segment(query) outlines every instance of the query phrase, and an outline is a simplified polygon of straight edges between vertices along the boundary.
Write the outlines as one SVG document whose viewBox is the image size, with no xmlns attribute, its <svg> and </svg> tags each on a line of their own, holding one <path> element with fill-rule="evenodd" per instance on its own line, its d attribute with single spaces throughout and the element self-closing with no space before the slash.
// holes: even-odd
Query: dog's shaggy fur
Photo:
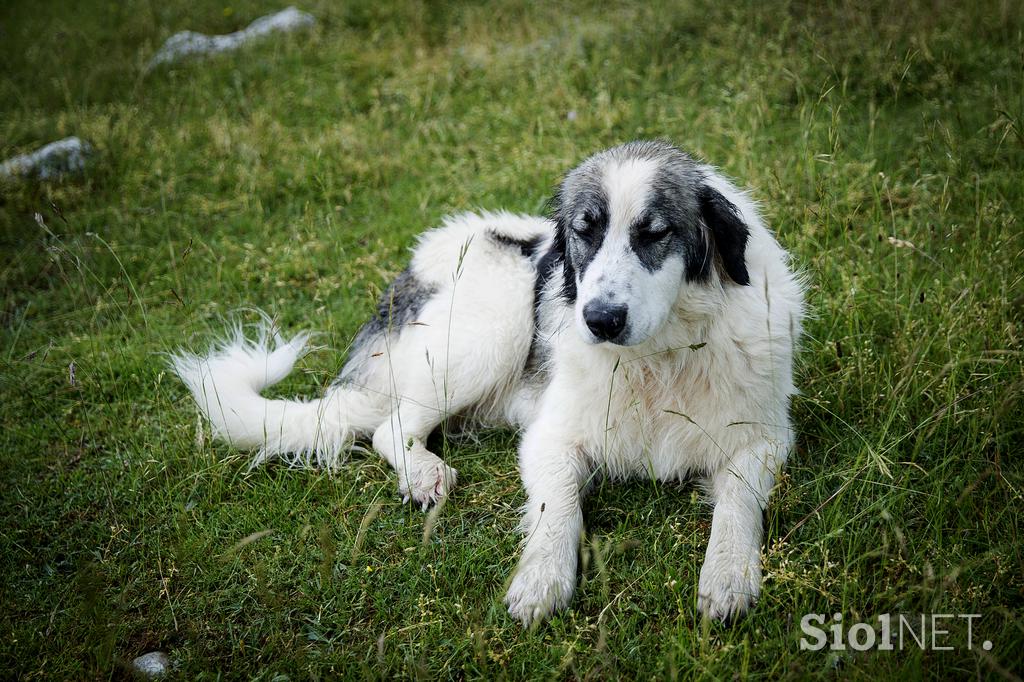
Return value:
<svg viewBox="0 0 1024 682">
<path fill-rule="evenodd" d="M 758 596 L 761 579 L 762 510 L 794 440 L 788 414 L 795 349 L 803 317 L 802 286 L 750 199 L 713 169 L 663 142 L 634 142 L 596 154 L 566 175 L 555 196 L 550 219 L 498 213 L 462 214 L 421 236 L 410 265 L 391 285 L 372 319 L 358 332 L 344 370 L 322 398 L 309 401 L 264 399 L 258 392 L 287 375 L 307 344 L 305 334 L 285 341 L 267 331 L 253 343 L 239 333 L 204 357 L 181 353 L 172 362 L 219 436 L 241 447 L 258 449 L 254 463 L 278 456 L 292 463 L 333 468 L 357 439 L 368 439 L 398 474 L 400 492 L 425 507 L 451 491 L 457 473 L 424 446 L 429 435 L 448 415 L 470 415 L 485 424 L 509 424 L 523 429 L 519 466 L 528 497 L 523 516 L 524 551 L 505 598 L 511 614 L 527 625 L 568 604 L 576 583 L 578 545 L 583 526 L 581 496 L 594 477 L 654 476 L 663 481 L 695 476 L 703 481 L 715 506 L 710 537 L 699 581 L 698 608 L 708 616 L 723 620 L 745 611 Z"/>
</svg>

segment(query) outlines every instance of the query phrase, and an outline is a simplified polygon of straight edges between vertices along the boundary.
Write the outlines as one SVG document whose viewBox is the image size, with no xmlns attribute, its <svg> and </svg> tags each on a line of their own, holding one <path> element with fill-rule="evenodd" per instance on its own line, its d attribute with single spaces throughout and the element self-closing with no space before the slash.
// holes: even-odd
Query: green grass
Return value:
<svg viewBox="0 0 1024 682">
<path fill-rule="evenodd" d="M 693 2 L 659 5 L 379 2 L 303 2 L 319 19 L 318 28 L 204 62 L 144 73 L 146 59 L 177 29 L 231 32 L 280 3 L 6 2 L 0 12 L 0 158 L 73 133 L 95 144 L 95 163 L 86 177 L 48 184 L 0 184 L 2 327 L 0 331 L 0 669 L 6 678 L 99 678 L 123 675 L 126 660 L 155 648 L 171 653 L 183 678 L 467 677 L 471 678 L 830 677 L 880 679 L 1020 676 L 1024 670 L 1024 463 L 1024 344 L 1024 25 L 1017 2 Z M 599 488 L 585 503 L 588 522 L 580 587 L 570 610 L 530 633 L 511 621 L 499 600 L 517 555 L 517 508 L 524 500 L 515 467 L 515 434 L 497 431 L 433 443 L 460 472 L 460 484 L 423 541 L 426 516 L 398 501 L 394 476 L 375 457 L 356 454 L 337 476 L 269 467 L 246 474 L 246 456 L 211 441 L 183 387 L 167 372 L 162 354 L 181 346 L 202 347 L 234 314 L 253 320 L 252 305 L 272 312 L 287 330 L 320 329 L 325 349 L 306 358 L 281 394 L 316 393 L 342 365 L 345 348 L 389 277 L 403 268 L 414 235 L 450 211 L 478 207 L 539 212 L 559 175 L 590 152 L 630 138 L 665 136 L 755 189 L 770 222 L 809 280 L 812 315 L 799 365 L 798 445 L 767 515 L 766 583 L 757 609 L 731 628 L 700 623 L 694 589 L 711 519 L 693 487 L 643 483 Z M 981 613 L 969 652 L 962 620 L 949 623 L 955 651 L 800 652 L 801 615 L 842 612 L 847 623 L 887 613 Z"/>
</svg>

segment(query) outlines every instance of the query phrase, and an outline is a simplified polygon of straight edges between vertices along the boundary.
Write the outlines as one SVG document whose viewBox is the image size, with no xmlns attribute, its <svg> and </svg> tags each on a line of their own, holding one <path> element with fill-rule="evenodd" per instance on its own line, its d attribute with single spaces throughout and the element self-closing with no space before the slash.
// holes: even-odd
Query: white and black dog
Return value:
<svg viewBox="0 0 1024 682">
<path fill-rule="evenodd" d="M 408 268 L 391 284 L 372 319 L 357 333 L 344 369 L 320 400 L 265 400 L 259 392 L 286 376 L 306 347 L 307 334 L 284 341 L 267 327 L 251 342 L 240 331 L 203 357 L 181 352 L 172 362 L 219 436 L 242 448 L 258 449 L 255 463 L 276 457 L 296 464 L 334 468 L 357 439 L 367 439 L 397 472 L 400 492 L 425 507 L 451 491 L 457 473 L 424 446 L 429 435 L 449 415 L 469 415 L 484 424 L 505 424 L 524 429 L 518 461 L 528 498 L 521 527 L 527 540 L 505 599 L 511 614 L 527 625 L 568 604 L 575 587 L 582 523 L 581 496 L 595 477 L 652 476 L 668 482 L 694 476 L 704 482 L 714 506 L 710 537 L 698 587 L 698 608 L 720 621 L 745 612 L 760 593 L 763 509 L 794 440 L 789 418 L 794 353 L 803 317 L 803 288 L 785 253 L 763 223 L 753 202 L 719 173 L 665 142 L 633 142 L 593 155 L 565 176 L 552 203 L 551 219 L 499 213 L 461 214 L 421 236 Z"/>
</svg>

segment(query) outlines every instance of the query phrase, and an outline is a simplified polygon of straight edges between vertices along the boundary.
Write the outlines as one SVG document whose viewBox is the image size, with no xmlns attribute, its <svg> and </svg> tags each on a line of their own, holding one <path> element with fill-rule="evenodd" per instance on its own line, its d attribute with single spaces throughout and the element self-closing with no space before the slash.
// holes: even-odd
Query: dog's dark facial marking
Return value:
<svg viewBox="0 0 1024 682">
<path fill-rule="evenodd" d="M 678 252 L 682 241 L 684 231 L 667 221 L 660 211 L 650 209 L 646 214 L 632 224 L 629 229 L 630 247 L 646 270 L 652 272 L 660 267 L 671 254 Z"/>
<path fill-rule="evenodd" d="M 568 257 L 572 262 L 573 269 L 576 277 L 582 279 L 588 266 L 601 248 L 608 229 L 608 218 L 607 203 L 603 193 L 592 196 L 581 196 L 569 224 L 569 234 L 567 238 Z"/>
<path fill-rule="evenodd" d="M 500 245 L 516 249 L 525 257 L 532 258 L 540 245 L 542 238 L 538 236 L 528 239 L 517 238 L 495 232 L 496 231 L 488 231 L 487 234 L 491 240 Z"/>
<path fill-rule="evenodd" d="M 670 255 L 681 255 L 685 264 L 686 280 L 690 282 L 706 280 L 709 274 L 712 259 L 709 253 L 708 244 L 700 224 L 700 213 L 696 194 L 701 181 L 693 161 L 682 152 L 674 149 L 675 154 L 667 154 L 667 159 L 661 164 L 653 182 L 652 193 L 647 214 L 652 225 L 660 227 L 667 232 L 663 239 L 655 240 L 647 239 L 641 234 L 631 238 L 631 242 L 641 261 L 649 271 L 657 270 Z"/>
<path fill-rule="evenodd" d="M 701 189 L 699 194 L 701 210 L 701 215 L 711 234 L 723 268 L 730 278 L 739 285 L 748 285 L 750 280 L 745 261 L 745 251 L 749 233 L 749 229 L 743 221 L 737 208 L 716 190 L 705 185 Z"/>
<path fill-rule="evenodd" d="M 543 282 L 560 263 L 562 272 L 562 297 L 569 303 L 575 303 L 577 295 L 577 277 L 581 277 L 601 246 L 608 228 L 607 202 L 598 173 L 580 173 L 574 171 L 579 177 L 570 172 L 551 202 L 551 217 L 555 224 L 555 233 L 551 248 L 541 261 L 538 277 L 538 291 L 543 288 Z"/>
</svg>

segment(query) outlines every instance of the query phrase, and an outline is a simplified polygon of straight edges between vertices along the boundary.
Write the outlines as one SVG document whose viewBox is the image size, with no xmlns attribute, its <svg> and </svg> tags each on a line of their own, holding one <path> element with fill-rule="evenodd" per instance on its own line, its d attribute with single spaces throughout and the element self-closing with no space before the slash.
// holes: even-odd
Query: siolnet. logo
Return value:
<svg viewBox="0 0 1024 682">
<path fill-rule="evenodd" d="M 800 650 L 820 651 L 827 646 L 831 650 L 845 650 L 866 651 L 872 649 L 883 651 L 902 650 L 906 647 L 937 651 L 954 650 L 952 633 L 966 624 L 966 649 L 974 649 L 974 621 L 981 618 L 981 614 L 882 614 L 876 617 L 876 623 L 857 622 L 845 627 L 842 614 L 836 613 L 832 616 L 830 624 L 826 626 L 826 614 L 808 613 L 801 618 L 800 625 L 804 636 L 800 640 Z M 991 651 L 993 643 L 986 639 L 979 645 L 986 651 Z"/>
</svg>

